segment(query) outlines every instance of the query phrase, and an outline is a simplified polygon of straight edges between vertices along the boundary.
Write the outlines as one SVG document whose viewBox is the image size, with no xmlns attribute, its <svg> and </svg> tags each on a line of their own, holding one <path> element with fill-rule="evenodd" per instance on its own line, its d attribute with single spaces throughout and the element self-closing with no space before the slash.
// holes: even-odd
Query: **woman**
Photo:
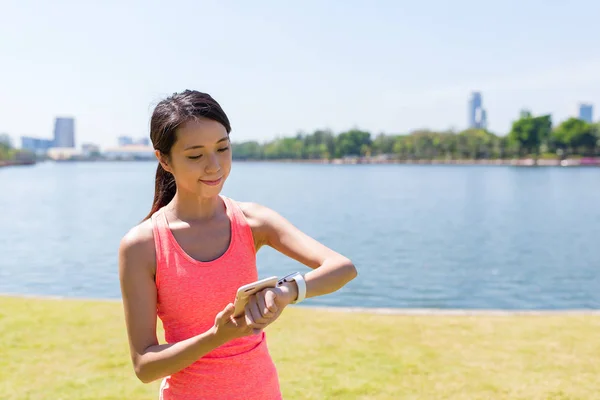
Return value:
<svg viewBox="0 0 600 400">
<path fill-rule="evenodd" d="M 231 169 L 230 123 L 219 104 L 208 94 L 187 90 L 161 101 L 156 107 L 151 118 L 151 139 L 159 162 L 156 174 L 154 201 L 149 215 L 122 238 L 119 250 L 119 274 L 131 356 L 136 376 L 145 383 L 161 379 L 160 399 L 281 399 L 277 372 L 268 350 L 263 329 L 276 320 L 288 304 L 337 291 L 358 274 L 350 260 L 319 243 L 300 231 L 273 210 L 257 204 L 237 202 L 220 194 Z M 278 287 L 266 289 L 252 296 L 245 308 L 245 315 L 233 317 L 235 293 L 239 287 L 257 280 L 256 252 L 262 245 L 268 245 L 313 269 L 305 275 L 297 273 L 279 281 Z M 163 322 L 167 344 L 158 344 L 156 331 L 157 317 Z"/>
</svg>

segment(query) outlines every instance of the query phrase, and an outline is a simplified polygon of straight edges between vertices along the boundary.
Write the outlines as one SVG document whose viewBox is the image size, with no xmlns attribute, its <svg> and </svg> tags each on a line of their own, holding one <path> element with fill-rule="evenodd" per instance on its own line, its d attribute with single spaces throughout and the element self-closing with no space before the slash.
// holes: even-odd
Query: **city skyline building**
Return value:
<svg viewBox="0 0 600 400">
<path fill-rule="evenodd" d="M 21 149 L 26 150 L 36 153 L 44 153 L 54 146 L 54 140 L 50 139 L 37 138 L 28 136 L 21 136 Z"/>
<path fill-rule="evenodd" d="M 482 96 L 480 92 L 472 92 L 469 100 L 468 107 L 468 128 L 473 129 L 487 129 L 487 113 L 483 106 Z"/>
<path fill-rule="evenodd" d="M 125 146 L 138 145 L 145 146 L 149 146 L 150 144 L 150 139 L 147 137 L 143 137 L 136 139 L 130 136 L 119 136 L 117 142 L 118 140 L 118 145 L 122 147 Z"/>
<path fill-rule="evenodd" d="M 75 133 L 74 118 L 66 117 L 58 117 L 55 119 L 54 132 L 54 147 L 65 148 L 75 148 Z"/>
<path fill-rule="evenodd" d="M 588 103 L 581 103 L 579 106 L 579 119 L 580 119 L 588 123 L 592 123 L 593 121 L 593 105 Z"/>
</svg>

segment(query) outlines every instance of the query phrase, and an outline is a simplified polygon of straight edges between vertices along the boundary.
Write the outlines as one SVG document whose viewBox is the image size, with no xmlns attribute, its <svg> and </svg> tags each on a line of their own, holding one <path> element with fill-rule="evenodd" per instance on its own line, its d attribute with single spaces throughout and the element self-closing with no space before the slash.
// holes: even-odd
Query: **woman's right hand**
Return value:
<svg viewBox="0 0 600 400">
<path fill-rule="evenodd" d="M 258 326 L 254 329 L 247 325 L 245 314 L 238 318 L 234 318 L 233 315 L 235 308 L 233 304 L 229 303 L 222 311 L 217 314 L 213 328 L 217 337 L 224 343 L 225 343 L 231 340 L 247 336 L 254 334 L 258 334 L 262 332 L 263 327 Z"/>
</svg>

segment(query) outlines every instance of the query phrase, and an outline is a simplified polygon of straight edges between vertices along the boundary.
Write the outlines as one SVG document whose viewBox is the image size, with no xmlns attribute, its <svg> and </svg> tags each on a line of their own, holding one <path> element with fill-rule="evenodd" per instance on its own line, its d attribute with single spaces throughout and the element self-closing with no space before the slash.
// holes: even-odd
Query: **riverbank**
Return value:
<svg viewBox="0 0 600 400">
<path fill-rule="evenodd" d="M 321 164 L 343 165 L 366 164 L 394 164 L 417 165 L 473 165 L 496 166 L 543 166 L 562 167 L 591 166 L 600 167 L 600 157 L 593 158 L 543 159 L 524 158 L 522 159 L 470 159 L 466 160 L 444 159 L 422 160 L 400 159 L 381 157 L 348 157 L 341 159 L 285 159 L 263 160 L 243 160 L 233 159 L 237 162 L 261 162 L 284 163 Z"/>
<path fill-rule="evenodd" d="M 0 167 L 19 166 L 24 166 L 33 165 L 37 162 L 33 161 L 13 160 L 0 160 Z"/>
<path fill-rule="evenodd" d="M 476 398 L 495 399 L 600 398 L 600 367 L 596 361 L 600 356 L 600 342 L 596 338 L 600 323 L 600 315 L 580 315 L 380 315 L 364 312 L 338 312 L 334 310 L 291 307 L 267 330 L 270 351 L 279 371 L 284 398 L 295 399 L 401 399 Z M 1 296 L 0 303 L 0 334 L 3 338 L 2 377 L 0 381 L 3 397 L 9 400 L 61 398 L 76 399 L 134 399 L 157 398 L 159 381 L 146 385 L 137 381 L 130 363 L 121 305 L 118 301 L 62 300 Z M 163 343 L 163 335 L 160 329 L 159 340 Z"/>
<path fill-rule="evenodd" d="M 341 159 L 238 159 L 234 158 L 234 162 L 242 163 L 246 162 L 257 163 L 283 163 L 335 165 L 355 165 L 360 164 L 367 165 L 371 164 L 426 165 L 492 166 L 551 167 L 600 167 L 600 157 L 593 158 L 543 159 L 524 158 L 522 159 L 481 159 L 477 160 L 473 159 L 465 160 L 444 159 L 422 160 L 400 159 L 381 157 L 349 157 Z M 83 162 L 156 162 L 156 159 L 152 157 L 134 159 L 130 158 L 114 159 L 97 158 L 89 159 L 76 159 L 44 160 L 51 162 L 70 162 L 74 163 Z M 36 163 L 35 161 L 0 161 L 0 167 L 7 166 L 32 165 Z"/>
</svg>

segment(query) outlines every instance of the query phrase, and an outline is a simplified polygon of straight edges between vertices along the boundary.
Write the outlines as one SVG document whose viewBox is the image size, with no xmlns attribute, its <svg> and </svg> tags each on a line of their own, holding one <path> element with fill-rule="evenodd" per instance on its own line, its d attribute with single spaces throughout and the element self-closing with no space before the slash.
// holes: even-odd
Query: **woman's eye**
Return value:
<svg viewBox="0 0 600 400">
<path fill-rule="evenodd" d="M 188 156 L 188 158 L 193 160 L 198 159 L 202 157 L 202 155 L 197 155 L 199 156 Z"/>
<path fill-rule="evenodd" d="M 224 147 L 226 148 L 222 148 L 218 150 L 220 152 L 224 152 L 228 150 L 230 148 L 228 147 Z"/>
</svg>

